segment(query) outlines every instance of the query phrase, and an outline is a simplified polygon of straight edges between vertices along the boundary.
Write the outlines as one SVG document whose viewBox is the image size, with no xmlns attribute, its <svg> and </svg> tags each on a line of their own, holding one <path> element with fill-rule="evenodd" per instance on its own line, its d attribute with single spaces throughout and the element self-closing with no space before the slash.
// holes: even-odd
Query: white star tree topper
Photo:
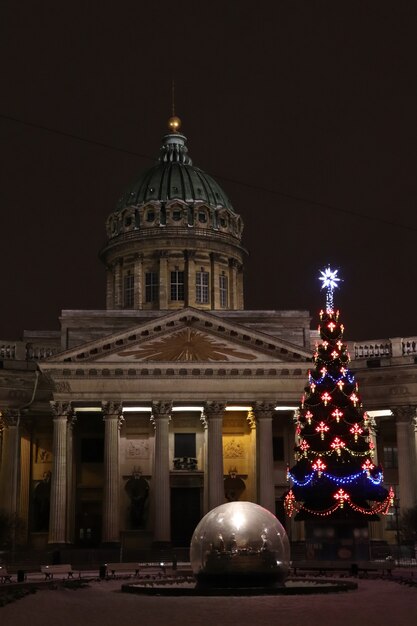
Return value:
<svg viewBox="0 0 417 626">
<path fill-rule="evenodd" d="M 339 270 L 332 270 L 329 266 L 323 270 L 320 270 L 319 280 L 322 281 L 322 289 L 326 289 L 326 311 L 333 311 L 334 306 L 333 295 L 335 289 L 339 287 L 338 283 L 342 280 L 337 276 Z"/>
</svg>

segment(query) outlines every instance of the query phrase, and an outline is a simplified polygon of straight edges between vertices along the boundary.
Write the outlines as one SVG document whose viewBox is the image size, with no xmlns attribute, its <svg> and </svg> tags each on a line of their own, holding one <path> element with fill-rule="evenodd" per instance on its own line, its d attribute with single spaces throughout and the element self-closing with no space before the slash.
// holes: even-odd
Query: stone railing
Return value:
<svg viewBox="0 0 417 626">
<path fill-rule="evenodd" d="M 360 342 L 349 342 L 348 345 L 352 360 L 361 359 L 368 359 L 386 357 L 399 357 L 411 355 L 417 355 L 417 337 L 408 337 L 406 338 L 396 338 L 377 340 L 367 340 Z"/>
<path fill-rule="evenodd" d="M 402 351 L 403 355 L 413 354 L 417 355 L 417 337 L 409 337 L 411 338 L 406 338 L 402 340 Z"/>
<path fill-rule="evenodd" d="M 0 360 L 24 360 L 37 361 L 45 359 L 60 351 L 60 347 L 56 346 L 48 346 L 36 345 L 22 341 L 4 341 L 0 340 Z"/>
<path fill-rule="evenodd" d="M 16 357 L 16 342 L 5 342 L 0 340 L 0 359 L 4 360 L 7 359 L 15 359 Z"/>
<path fill-rule="evenodd" d="M 373 341 L 355 342 L 349 344 L 351 358 L 354 359 L 388 357 L 392 356 L 392 346 L 390 340 L 371 340 Z"/>
<path fill-rule="evenodd" d="M 403 357 L 417 355 L 417 336 L 412 337 L 383 339 L 375 340 L 365 340 L 358 342 L 351 341 L 347 342 L 349 352 L 352 360 L 369 359 L 374 359 L 386 357 Z M 317 330 L 310 331 L 311 349 L 314 350 L 316 344 L 320 342 L 320 336 Z"/>
</svg>

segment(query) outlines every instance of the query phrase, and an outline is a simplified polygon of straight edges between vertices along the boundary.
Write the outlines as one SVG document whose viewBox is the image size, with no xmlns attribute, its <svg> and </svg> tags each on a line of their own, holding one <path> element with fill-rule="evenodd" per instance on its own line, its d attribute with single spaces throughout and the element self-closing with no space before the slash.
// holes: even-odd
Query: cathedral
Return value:
<svg viewBox="0 0 417 626">
<path fill-rule="evenodd" d="M 246 310 L 244 304 L 243 271 L 247 252 L 242 243 L 243 221 L 217 181 L 192 163 L 178 117 L 171 117 L 157 163 L 127 189 L 106 222 L 106 242 L 100 254 L 106 273 L 106 310 L 62 310 L 59 331 L 25 332 L 21 340 L 0 342 L 0 428 L 1 432 L 0 511 L 18 516 L 16 544 L 34 550 L 71 546 L 78 548 L 115 547 L 144 550 L 157 546 L 187 546 L 197 522 L 211 509 L 229 500 L 255 501 L 275 514 L 284 524 L 292 542 L 305 542 L 304 525 L 285 518 L 283 497 L 288 489 L 287 467 L 293 463 L 295 416 L 308 376 L 318 332 L 310 329 L 310 312 Z M 383 467 L 386 485 L 393 485 L 397 498 L 392 514 L 369 524 L 371 540 L 395 544 L 399 513 L 417 504 L 417 470 L 415 421 L 417 402 L 417 337 L 348 343 L 352 368 L 359 382 L 364 406 L 372 419 L 375 455 Z"/>
</svg>

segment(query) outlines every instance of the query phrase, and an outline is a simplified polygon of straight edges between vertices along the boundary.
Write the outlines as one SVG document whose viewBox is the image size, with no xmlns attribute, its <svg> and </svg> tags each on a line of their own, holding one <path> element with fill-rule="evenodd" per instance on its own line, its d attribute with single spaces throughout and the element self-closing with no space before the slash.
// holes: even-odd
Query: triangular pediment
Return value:
<svg viewBox="0 0 417 626">
<path fill-rule="evenodd" d="M 226 321 L 216 315 L 191 308 L 187 308 L 166 315 L 131 328 L 88 343 L 51 357 L 48 362 L 95 363 L 181 362 L 263 362 L 267 361 L 286 362 L 304 362 L 311 357 L 309 352 L 293 344 L 235 323 Z"/>
</svg>

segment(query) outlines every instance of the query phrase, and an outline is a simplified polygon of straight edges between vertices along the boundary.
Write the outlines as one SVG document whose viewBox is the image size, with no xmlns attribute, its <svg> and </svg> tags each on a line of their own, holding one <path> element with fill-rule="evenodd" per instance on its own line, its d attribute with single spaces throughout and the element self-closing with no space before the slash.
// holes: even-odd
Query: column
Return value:
<svg viewBox="0 0 417 626">
<path fill-rule="evenodd" d="M 415 505 L 416 501 L 416 478 L 415 467 L 416 459 L 414 430 L 416 413 L 416 407 L 412 406 L 393 407 L 392 409 L 396 422 L 396 427 L 398 454 L 398 471 L 400 494 L 400 503 L 402 511 Z"/>
<path fill-rule="evenodd" d="M 237 277 L 237 307 L 240 311 L 244 309 L 244 301 L 243 278 L 243 265 L 239 264 L 238 268 Z"/>
<path fill-rule="evenodd" d="M 106 306 L 107 310 L 111 310 L 115 308 L 114 303 L 114 285 L 115 281 L 113 269 L 112 265 L 106 266 Z"/>
<path fill-rule="evenodd" d="M 195 262 L 195 251 L 190 250 L 184 251 L 186 274 L 186 287 L 185 302 L 185 306 L 195 306 L 196 302 L 196 285 L 195 281 L 196 277 Z"/>
<path fill-rule="evenodd" d="M 9 410 L 7 409 L 2 412 L 3 428 L 2 458 L 0 474 L 0 507 L 7 515 L 14 515 L 17 510 L 17 502 L 18 466 L 20 453 L 19 446 L 19 431 L 20 415 L 17 410 Z"/>
<path fill-rule="evenodd" d="M 135 254 L 134 271 L 134 309 L 138 310 L 143 308 L 143 299 L 144 301 L 143 292 L 143 280 L 144 282 L 143 273 L 143 254 Z"/>
<path fill-rule="evenodd" d="M 168 255 L 167 251 L 160 251 L 159 266 L 159 309 L 164 310 L 168 309 L 168 304 L 170 293 L 169 294 L 170 284 L 168 281 Z"/>
<path fill-rule="evenodd" d="M 24 432 L 20 440 L 20 474 L 19 497 L 19 508 L 18 513 L 19 517 L 22 521 L 22 526 L 18 531 L 18 543 L 23 544 L 27 544 L 28 532 L 29 506 L 30 477 L 31 440 L 29 432 Z"/>
<path fill-rule="evenodd" d="M 224 493 L 223 447 L 222 440 L 223 416 L 226 404 L 218 402 L 207 402 L 205 405 L 205 415 L 208 426 L 208 434 L 207 438 L 208 448 L 208 508 L 210 510 L 224 503 L 225 498 Z"/>
<path fill-rule="evenodd" d="M 275 490 L 273 470 L 273 446 L 272 419 L 275 404 L 255 402 L 253 409 L 257 422 L 258 442 L 257 448 L 258 454 L 258 503 L 275 515 Z"/>
<path fill-rule="evenodd" d="M 76 419 L 75 413 L 69 417 L 67 425 L 67 508 L 66 531 L 66 537 L 67 543 L 73 543 L 74 539 L 75 517 L 75 472 L 74 461 L 73 438 L 74 434 L 73 432 Z"/>
<path fill-rule="evenodd" d="M 234 259 L 229 259 L 229 309 L 233 310 L 237 309 L 237 261 Z"/>
<path fill-rule="evenodd" d="M 123 259 L 119 258 L 116 261 L 114 265 L 114 309 L 119 309 L 123 308 Z"/>
<path fill-rule="evenodd" d="M 154 422 L 155 430 L 155 444 L 154 467 L 152 486 L 154 498 L 154 543 L 159 545 L 169 543 L 171 538 L 170 501 L 170 479 L 169 456 L 169 424 L 172 407 L 172 403 L 157 402 L 152 405 L 152 418 Z"/>
<path fill-rule="evenodd" d="M 119 433 L 121 425 L 121 419 L 122 407 L 121 403 L 109 402 L 103 404 L 103 417 L 105 424 L 104 449 L 104 479 L 103 502 L 103 515 L 102 542 L 115 544 L 120 542 L 120 522 L 119 491 L 120 487 L 119 482 Z"/>
<path fill-rule="evenodd" d="M 220 301 L 219 270 L 219 266 L 220 256 L 215 253 L 210 253 L 211 267 L 211 309 L 215 310 L 219 310 L 221 308 Z"/>
<path fill-rule="evenodd" d="M 67 427 L 68 417 L 71 412 L 71 407 L 69 403 L 51 402 L 51 406 L 54 413 L 53 422 L 53 456 L 51 484 L 50 518 L 48 543 L 53 544 L 66 544 L 67 483 Z"/>
</svg>

